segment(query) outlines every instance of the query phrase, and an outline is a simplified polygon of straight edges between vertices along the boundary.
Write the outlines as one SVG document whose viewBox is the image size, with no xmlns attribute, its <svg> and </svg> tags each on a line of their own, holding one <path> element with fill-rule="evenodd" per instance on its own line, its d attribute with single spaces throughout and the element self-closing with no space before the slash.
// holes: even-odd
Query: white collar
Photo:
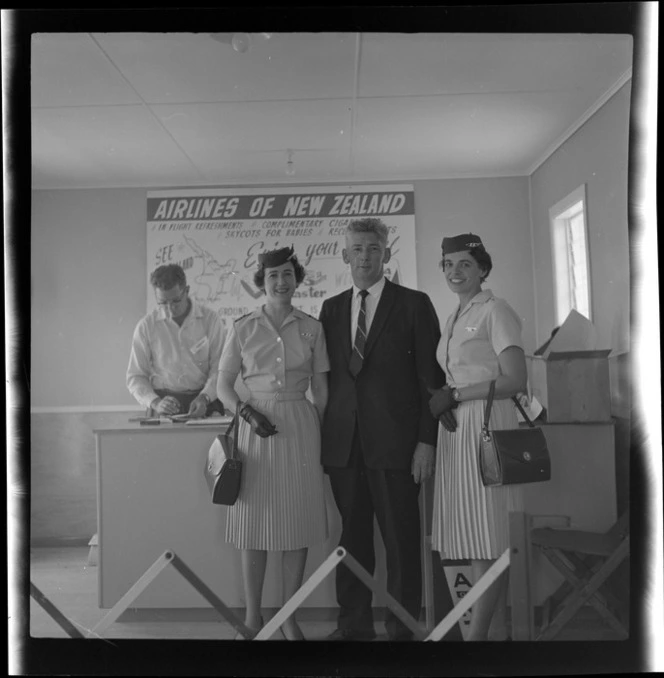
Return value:
<svg viewBox="0 0 664 678">
<path fill-rule="evenodd" d="M 380 280 L 366 290 L 371 296 L 378 297 L 380 296 L 384 288 L 386 279 L 384 275 L 380 279 Z M 353 298 L 356 298 L 359 292 L 360 292 L 360 288 L 353 284 L 352 291 L 353 289 Z"/>
</svg>

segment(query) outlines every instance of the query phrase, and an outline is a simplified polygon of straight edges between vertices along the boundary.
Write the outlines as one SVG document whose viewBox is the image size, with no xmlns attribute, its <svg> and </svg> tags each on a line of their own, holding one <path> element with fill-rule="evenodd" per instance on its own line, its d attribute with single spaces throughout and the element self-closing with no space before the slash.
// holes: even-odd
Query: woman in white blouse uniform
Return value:
<svg viewBox="0 0 664 678">
<path fill-rule="evenodd" d="M 234 388 L 238 373 L 251 394 L 246 403 L 240 403 L 239 454 L 244 464 L 242 483 L 238 500 L 228 511 L 225 539 L 240 549 L 246 602 L 245 625 L 257 632 L 263 624 L 260 608 L 268 551 L 282 551 L 284 603 L 301 587 L 308 547 L 327 540 L 327 526 L 322 467 L 320 463 L 320 426 L 327 401 L 327 373 L 329 366 L 324 335 L 319 321 L 291 305 L 292 295 L 306 274 L 290 247 L 261 254 L 254 282 L 265 292 L 266 302 L 262 307 L 236 320 L 228 336 L 219 365 L 218 395 L 232 411 L 240 399 Z M 304 640 L 293 614 L 281 627 L 286 640 Z M 304 395 L 311 384 L 313 405 Z"/>
<path fill-rule="evenodd" d="M 527 374 L 521 336 L 521 320 L 507 302 L 493 296 L 491 290 L 482 290 L 482 284 L 492 269 L 492 262 L 479 237 L 471 233 L 443 239 L 441 263 L 448 286 L 459 297 L 459 306 L 450 317 L 442 334 L 437 354 L 440 365 L 446 371 L 447 385 L 434 393 L 430 403 L 431 411 L 441 422 L 437 456 L 432 534 L 434 549 L 440 551 L 442 559 L 470 559 L 475 582 L 509 546 L 509 512 L 522 510 L 522 497 L 519 486 L 483 487 L 478 464 L 478 445 L 490 383 L 495 380 L 495 392 L 490 421 L 492 429 L 518 428 L 516 409 L 510 397 L 526 390 Z M 504 639 L 507 578 L 503 576 L 473 605 L 468 640 L 487 640 L 493 616 L 498 630 L 492 639 Z"/>
</svg>

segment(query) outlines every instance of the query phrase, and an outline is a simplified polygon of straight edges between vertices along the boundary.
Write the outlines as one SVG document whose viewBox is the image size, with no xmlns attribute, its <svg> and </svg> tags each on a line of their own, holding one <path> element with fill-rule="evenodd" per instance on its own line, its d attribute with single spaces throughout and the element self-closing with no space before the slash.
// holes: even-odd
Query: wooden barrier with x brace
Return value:
<svg viewBox="0 0 664 678">
<path fill-rule="evenodd" d="M 166 567 L 172 566 L 247 640 L 269 640 L 280 627 L 285 622 L 316 588 L 342 561 L 371 590 L 384 598 L 387 606 L 412 632 L 416 641 L 437 641 L 442 639 L 471 607 L 509 566 L 509 548 L 501 556 L 472 588 L 464 598 L 430 633 L 411 616 L 399 602 L 395 599 L 342 547 L 337 547 L 297 591 L 257 634 L 246 626 L 177 554 L 170 550 L 165 551 L 146 571 L 106 615 L 84 637 L 31 583 L 31 593 L 42 606 L 72 637 L 97 638 L 124 613 L 131 604 L 155 579 Z"/>
</svg>

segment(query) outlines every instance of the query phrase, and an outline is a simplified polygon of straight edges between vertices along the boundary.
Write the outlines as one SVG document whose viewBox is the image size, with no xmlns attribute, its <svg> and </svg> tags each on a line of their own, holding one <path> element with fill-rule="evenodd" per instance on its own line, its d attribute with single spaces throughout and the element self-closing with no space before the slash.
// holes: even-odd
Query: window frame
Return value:
<svg viewBox="0 0 664 678">
<path fill-rule="evenodd" d="M 566 229 L 569 221 L 577 212 L 576 207 L 581 202 L 581 212 L 583 216 L 583 229 L 585 241 L 585 263 L 587 279 L 588 313 L 588 318 L 592 323 L 593 317 L 593 296 L 591 271 L 589 234 L 587 212 L 586 184 L 582 184 L 549 209 L 549 214 L 552 260 L 556 325 L 562 324 L 572 308 L 570 288 L 570 270 L 568 260 L 568 250 Z"/>
</svg>

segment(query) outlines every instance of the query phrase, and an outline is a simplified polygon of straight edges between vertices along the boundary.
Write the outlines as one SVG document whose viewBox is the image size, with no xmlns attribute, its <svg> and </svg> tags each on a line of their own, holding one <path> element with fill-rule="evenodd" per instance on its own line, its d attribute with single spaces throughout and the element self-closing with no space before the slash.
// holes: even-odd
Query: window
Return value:
<svg viewBox="0 0 664 678">
<path fill-rule="evenodd" d="M 586 209 L 585 185 L 582 185 L 549 210 L 551 228 L 557 325 L 562 324 L 571 310 L 575 310 L 591 320 L 591 294 Z"/>
</svg>

